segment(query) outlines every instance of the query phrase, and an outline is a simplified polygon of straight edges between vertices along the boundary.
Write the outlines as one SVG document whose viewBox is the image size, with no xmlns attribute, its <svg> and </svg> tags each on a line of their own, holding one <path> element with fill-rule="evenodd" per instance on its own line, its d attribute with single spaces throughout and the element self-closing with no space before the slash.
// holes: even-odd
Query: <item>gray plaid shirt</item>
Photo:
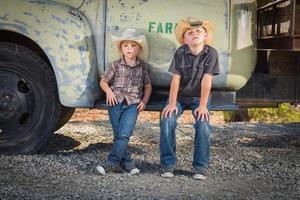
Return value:
<svg viewBox="0 0 300 200">
<path fill-rule="evenodd" d="M 138 59 L 135 66 L 131 66 L 126 63 L 124 59 L 120 59 L 115 61 L 110 64 L 107 70 L 102 77 L 103 80 L 107 82 L 114 93 L 119 103 L 120 103 L 125 99 L 128 105 L 134 104 L 140 102 L 143 94 L 143 89 L 144 85 L 151 83 L 150 79 L 150 75 L 149 66 L 146 62 Z"/>
</svg>

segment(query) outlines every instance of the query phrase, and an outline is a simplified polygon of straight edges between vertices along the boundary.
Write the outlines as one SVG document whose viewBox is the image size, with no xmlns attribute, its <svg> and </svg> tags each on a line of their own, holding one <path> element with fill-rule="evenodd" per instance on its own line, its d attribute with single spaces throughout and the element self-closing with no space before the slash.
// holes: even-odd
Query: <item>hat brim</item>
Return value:
<svg viewBox="0 0 300 200">
<path fill-rule="evenodd" d="M 196 28 L 195 26 L 191 26 L 188 22 L 187 20 L 180 20 L 177 25 L 175 29 L 175 33 L 177 41 L 181 44 L 184 44 L 184 34 L 187 30 L 191 29 Z M 207 20 L 204 20 L 201 26 L 200 24 L 199 27 L 203 27 L 206 31 L 207 32 L 207 36 L 205 40 L 205 44 L 209 44 L 208 45 L 212 44 L 213 41 L 214 25 L 213 23 Z"/>
<path fill-rule="evenodd" d="M 115 46 L 117 49 L 120 56 L 123 56 L 123 54 L 121 50 L 121 46 L 120 46 L 122 41 L 133 41 L 140 45 L 142 49 L 138 56 L 141 59 L 145 61 L 148 59 L 149 53 L 149 48 L 147 38 L 143 35 L 139 35 L 141 36 L 129 38 L 127 37 L 120 37 L 112 36 L 112 41 L 114 42 Z"/>
</svg>

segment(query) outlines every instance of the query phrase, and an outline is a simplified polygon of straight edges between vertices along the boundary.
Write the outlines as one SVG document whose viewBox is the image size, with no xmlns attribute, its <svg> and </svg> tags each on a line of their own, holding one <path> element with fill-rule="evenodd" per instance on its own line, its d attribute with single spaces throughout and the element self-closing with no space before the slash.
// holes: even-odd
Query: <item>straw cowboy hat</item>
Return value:
<svg viewBox="0 0 300 200">
<path fill-rule="evenodd" d="M 205 44 L 211 44 L 214 30 L 214 26 L 213 23 L 207 20 L 200 20 L 195 17 L 189 17 L 185 20 L 183 19 L 178 22 L 176 28 L 175 27 L 175 32 L 176 38 L 180 44 L 184 44 L 184 34 L 187 30 L 195 28 L 203 27 L 206 31 L 207 33 L 207 37 L 205 40 Z"/>
<path fill-rule="evenodd" d="M 144 34 L 133 28 L 127 28 L 122 34 L 120 37 L 114 36 L 112 36 L 112 39 L 116 46 L 121 57 L 123 55 L 121 49 L 120 44 L 121 46 L 121 42 L 126 40 L 129 41 L 133 41 L 139 44 L 141 47 L 142 48 L 140 53 L 139 54 L 139 58 L 145 61 L 146 61 L 149 55 L 149 50 L 148 43 L 147 39 Z"/>
</svg>

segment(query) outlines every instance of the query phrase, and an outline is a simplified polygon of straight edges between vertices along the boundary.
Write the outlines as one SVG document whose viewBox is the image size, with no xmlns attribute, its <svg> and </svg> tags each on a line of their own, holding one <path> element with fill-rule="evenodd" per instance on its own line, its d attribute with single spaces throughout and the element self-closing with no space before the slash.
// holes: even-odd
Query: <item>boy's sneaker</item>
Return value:
<svg viewBox="0 0 300 200">
<path fill-rule="evenodd" d="M 102 165 L 98 165 L 96 168 L 96 169 L 100 174 L 104 175 L 110 171 L 113 171 L 111 170 L 115 169 L 115 167 L 107 161 L 105 161 Z"/>
<path fill-rule="evenodd" d="M 141 171 L 134 165 L 128 165 L 123 167 L 123 171 L 129 175 L 134 175 L 139 173 Z"/>
<path fill-rule="evenodd" d="M 195 172 L 193 175 L 193 179 L 200 180 L 205 180 L 207 178 L 204 174 L 203 172 Z"/>
<path fill-rule="evenodd" d="M 161 172 L 161 177 L 166 178 L 170 178 L 174 177 L 174 170 L 171 168 L 167 169 L 163 169 L 162 174 Z"/>
</svg>

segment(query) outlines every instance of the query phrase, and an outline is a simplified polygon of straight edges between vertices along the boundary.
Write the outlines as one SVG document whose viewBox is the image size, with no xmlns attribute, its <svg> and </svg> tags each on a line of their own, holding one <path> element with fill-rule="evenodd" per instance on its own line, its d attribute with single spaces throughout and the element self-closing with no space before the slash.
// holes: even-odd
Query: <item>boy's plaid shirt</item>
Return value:
<svg viewBox="0 0 300 200">
<path fill-rule="evenodd" d="M 107 70 L 102 77 L 103 80 L 107 82 L 114 93 L 119 103 L 120 103 L 125 99 L 128 105 L 134 104 L 140 102 L 143 94 L 143 89 L 144 85 L 151 83 L 150 78 L 150 74 L 149 67 L 147 63 L 143 61 L 138 59 L 135 66 L 131 66 L 126 63 L 124 59 L 120 59 L 115 61 L 110 64 Z"/>
</svg>

